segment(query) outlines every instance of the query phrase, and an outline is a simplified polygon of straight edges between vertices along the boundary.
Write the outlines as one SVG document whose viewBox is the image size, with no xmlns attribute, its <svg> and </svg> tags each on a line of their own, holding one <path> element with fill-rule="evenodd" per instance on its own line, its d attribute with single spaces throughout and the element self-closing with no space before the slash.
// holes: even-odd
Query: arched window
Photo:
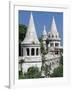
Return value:
<svg viewBox="0 0 72 90">
<path fill-rule="evenodd" d="M 33 47 L 31 50 L 31 55 L 33 56 L 35 52 L 35 49 Z"/>
<path fill-rule="evenodd" d="M 55 54 L 58 54 L 58 51 L 56 51 Z"/>
<path fill-rule="evenodd" d="M 57 39 L 57 34 L 56 37 Z"/>
<path fill-rule="evenodd" d="M 27 48 L 26 50 L 27 52 L 28 57 L 29 55 L 29 48 Z"/>
<path fill-rule="evenodd" d="M 54 35 L 52 35 L 52 38 L 54 38 Z"/>
<path fill-rule="evenodd" d="M 50 43 L 50 46 L 53 47 L 54 45 L 54 43 Z"/>
<path fill-rule="evenodd" d="M 36 51 L 36 55 L 38 55 L 38 51 L 39 49 L 37 47 Z"/>
<path fill-rule="evenodd" d="M 59 46 L 59 43 L 55 43 L 55 46 Z"/>
<path fill-rule="evenodd" d="M 50 39 L 50 34 L 48 36 Z"/>
</svg>

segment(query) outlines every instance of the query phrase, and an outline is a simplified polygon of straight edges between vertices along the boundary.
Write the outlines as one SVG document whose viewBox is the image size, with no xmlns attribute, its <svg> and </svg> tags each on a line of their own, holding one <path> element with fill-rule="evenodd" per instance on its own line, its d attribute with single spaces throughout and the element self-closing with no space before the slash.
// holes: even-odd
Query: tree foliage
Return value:
<svg viewBox="0 0 72 90">
<path fill-rule="evenodd" d="M 23 41 L 25 37 L 27 29 L 27 26 L 25 25 L 20 24 L 19 27 L 19 42 Z"/>
<path fill-rule="evenodd" d="M 19 27 L 19 56 L 21 56 L 21 43 L 24 39 L 26 34 L 27 28 L 27 26 L 25 25 L 20 24 Z"/>
<path fill-rule="evenodd" d="M 63 56 L 61 54 L 60 64 L 64 65 L 63 64 Z"/>
<path fill-rule="evenodd" d="M 19 79 L 24 79 L 24 76 L 22 71 L 19 71 Z"/>
<path fill-rule="evenodd" d="M 24 76 L 22 72 L 20 72 L 19 77 L 19 79 L 23 79 L 34 78 L 40 78 L 41 76 L 41 70 L 40 72 L 38 67 L 30 67 L 26 73 L 24 73 Z"/>
<path fill-rule="evenodd" d="M 41 76 L 41 72 L 40 72 L 38 67 L 30 67 L 27 72 L 27 73 L 28 78 L 39 78 Z"/>
<path fill-rule="evenodd" d="M 63 65 L 61 65 L 57 68 L 55 68 L 53 72 L 50 76 L 53 77 L 63 77 Z"/>
</svg>

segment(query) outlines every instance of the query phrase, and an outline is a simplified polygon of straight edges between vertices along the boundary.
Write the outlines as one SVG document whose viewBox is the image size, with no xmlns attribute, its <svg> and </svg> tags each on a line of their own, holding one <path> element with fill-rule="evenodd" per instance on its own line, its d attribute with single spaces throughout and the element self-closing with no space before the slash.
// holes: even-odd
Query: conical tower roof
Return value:
<svg viewBox="0 0 72 90">
<path fill-rule="evenodd" d="M 48 32 L 48 39 L 53 40 L 60 40 L 59 33 L 58 33 L 55 21 L 54 16 L 53 17 L 51 26 L 51 30 L 52 31 Z"/>
<path fill-rule="evenodd" d="M 51 31 L 52 33 L 56 33 L 57 31 L 57 29 L 54 17 L 53 15 L 53 18 L 51 26 Z"/>
<path fill-rule="evenodd" d="M 26 36 L 22 43 L 23 44 L 32 44 L 32 43 L 36 44 L 40 44 L 39 40 L 38 40 L 35 28 L 33 17 L 32 13 L 31 13 L 28 26 Z"/>
<path fill-rule="evenodd" d="M 47 35 L 46 28 L 45 24 L 44 26 L 43 35 Z"/>
<path fill-rule="evenodd" d="M 46 26 L 44 24 L 44 28 L 42 36 L 43 36 L 42 39 L 44 40 L 48 39 L 47 38 Z"/>
</svg>

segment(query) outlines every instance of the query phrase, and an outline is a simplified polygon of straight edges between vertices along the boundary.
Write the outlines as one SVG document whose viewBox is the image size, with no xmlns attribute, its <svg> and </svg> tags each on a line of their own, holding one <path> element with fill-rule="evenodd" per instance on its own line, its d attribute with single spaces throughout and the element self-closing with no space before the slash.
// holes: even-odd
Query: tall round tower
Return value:
<svg viewBox="0 0 72 90">
<path fill-rule="evenodd" d="M 34 66 L 40 67 L 38 68 L 41 69 L 41 64 L 42 66 L 41 61 L 41 57 L 40 53 L 41 55 L 40 50 L 40 43 L 37 37 L 37 36 L 34 23 L 33 16 L 31 12 L 29 23 L 27 30 L 26 36 L 22 43 L 21 44 L 22 49 L 23 53 L 23 57 L 24 61 L 22 68 L 23 68 L 23 72 L 27 72 L 28 68 Z"/>
<path fill-rule="evenodd" d="M 61 38 L 59 37 L 59 33 L 58 33 L 55 21 L 54 16 L 52 22 L 51 26 L 51 30 L 52 31 L 48 32 L 48 41 L 49 39 L 48 49 L 49 51 L 55 54 L 59 54 L 60 52 L 61 44 L 60 46 Z"/>
</svg>

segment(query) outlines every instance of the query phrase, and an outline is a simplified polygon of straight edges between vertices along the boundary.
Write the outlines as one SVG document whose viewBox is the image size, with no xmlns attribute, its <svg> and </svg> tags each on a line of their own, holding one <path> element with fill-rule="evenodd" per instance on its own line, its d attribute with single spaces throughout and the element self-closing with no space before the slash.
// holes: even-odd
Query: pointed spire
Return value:
<svg viewBox="0 0 72 90">
<path fill-rule="evenodd" d="M 26 43 L 30 44 L 35 43 L 39 44 L 40 43 L 37 37 L 37 36 L 34 23 L 33 16 L 31 12 L 29 22 L 27 30 L 26 36 L 22 43 L 22 44 L 26 44 Z"/>
<path fill-rule="evenodd" d="M 44 24 L 44 28 L 42 36 L 44 36 L 41 38 L 45 41 L 47 38 L 46 26 Z"/>
<path fill-rule="evenodd" d="M 35 27 L 33 17 L 32 13 L 31 11 L 30 18 L 28 27 L 28 31 L 34 31 L 35 29 Z"/>
<path fill-rule="evenodd" d="M 53 17 L 51 28 L 51 32 L 57 32 L 57 29 L 55 21 L 54 16 Z"/>
<path fill-rule="evenodd" d="M 46 28 L 45 24 L 44 26 L 43 35 L 47 35 Z"/>
</svg>

